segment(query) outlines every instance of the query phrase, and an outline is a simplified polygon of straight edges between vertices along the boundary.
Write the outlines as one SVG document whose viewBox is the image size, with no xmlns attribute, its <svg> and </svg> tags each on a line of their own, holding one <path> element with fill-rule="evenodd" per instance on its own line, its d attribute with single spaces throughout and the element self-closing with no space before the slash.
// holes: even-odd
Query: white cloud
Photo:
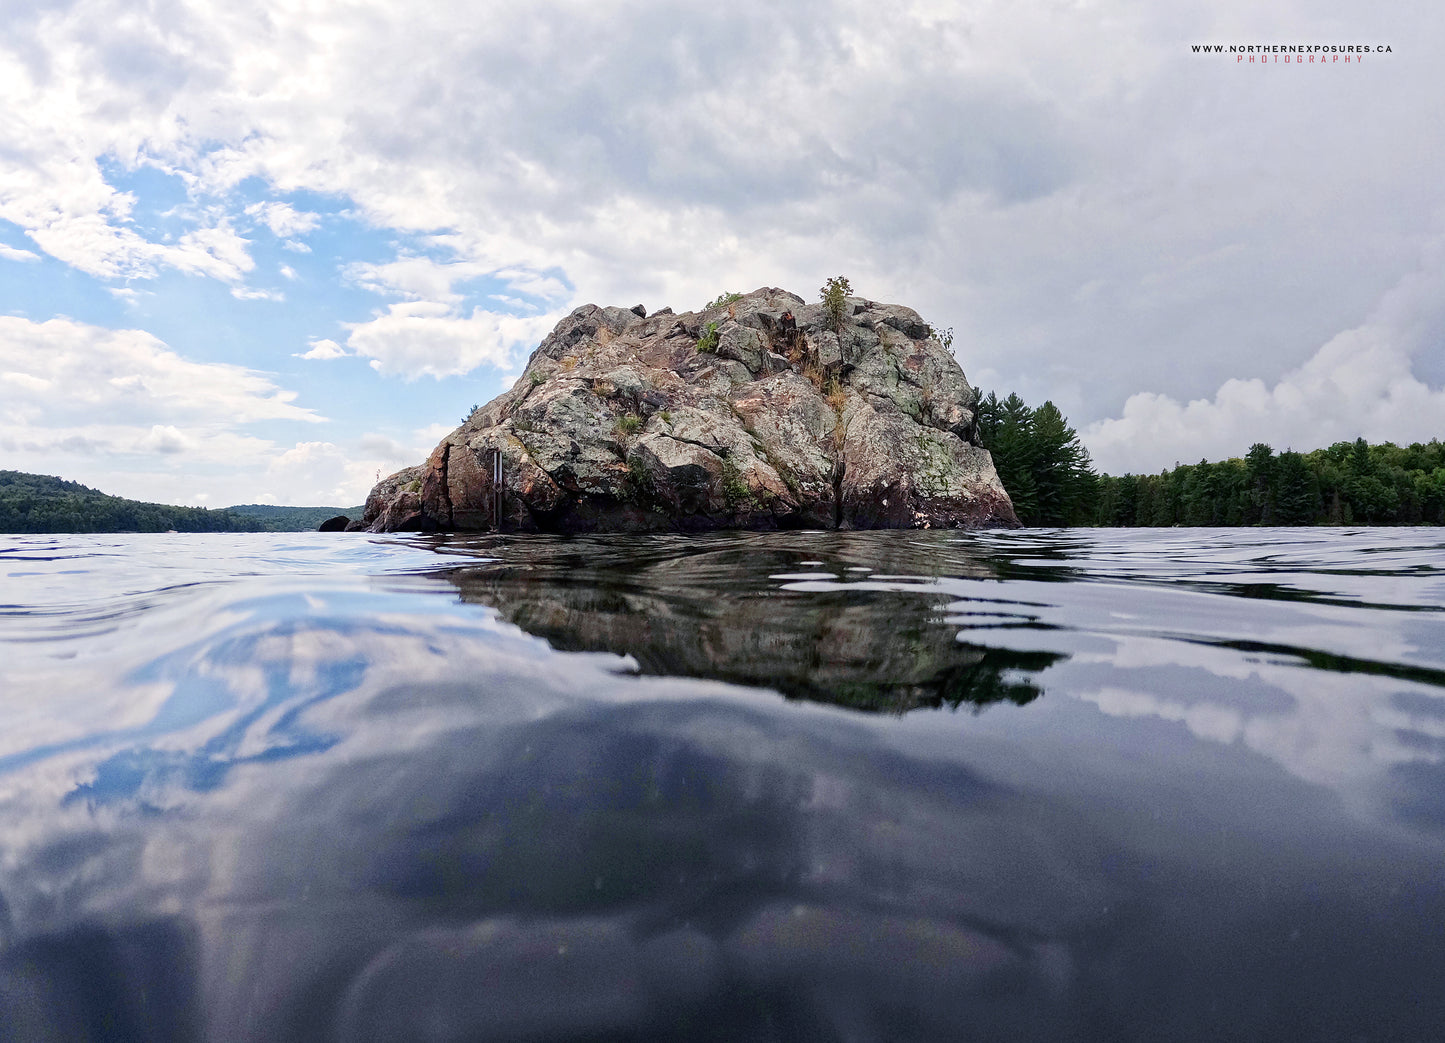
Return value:
<svg viewBox="0 0 1445 1043">
<path fill-rule="evenodd" d="M 1057 400 L 1080 428 L 1111 414 L 1165 440 L 1226 423 L 1186 415 L 1195 400 L 1244 422 L 1261 409 L 1288 409 L 1312 354 L 1359 318 L 1410 267 L 1440 208 L 1445 122 L 1430 105 L 1445 27 L 1427 4 L 1329 11 L 1295 0 L 1260 10 L 1242 0 L 1147 7 L 1115 1 L 999 5 L 809 0 L 782 8 L 752 0 L 721 7 L 604 0 L 406 9 L 380 1 L 230 4 L 209 0 L 139 10 L 121 0 L 77 0 L 14 12 L 2 39 L 0 213 L 43 251 L 101 279 L 146 278 L 172 267 L 241 287 L 253 267 L 244 230 L 262 226 L 299 253 L 318 216 L 254 196 L 314 192 L 350 208 L 344 219 L 394 240 L 395 260 L 352 269 L 361 283 L 407 302 L 352 330 L 348 345 L 387 373 L 451 375 L 513 356 L 512 333 L 485 312 L 468 312 L 465 280 L 488 275 L 557 314 L 579 301 L 694 307 L 723 290 L 778 284 L 809 296 L 825 276 L 844 271 L 864 294 L 914 305 L 936 324 L 954 327 L 964 368 L 996 375 L 993 387 Z M 1188 53 L 1190 42 L 1266 32 L 1285 39 L 1392 39 L 1413 45 L 1348 71 L 1246 70 Z M 190 225 L 171 242 L 149 229 L 123 175 L 146 168 L 176 175 L 190 192 Z M 1435 406 L 1398 373 L 1382 402 Z M 1322 358 L 1319 380 L 1361 377 Z M 418 245 L 450 251 L 450 264 L 415 258 Z M 1324 408 L 1359 406 L 1300 386 Z M 1189 444 L 1182 460 L 1216 450 Z"/>
<path fill-rule="evenodd" d="M 40 256 L 31 251 L 10 246 L 0 242 L 0 259 L 22 262 L 38 261 Z"/>
<path fill-rule="evenodd" d="M 514 291 L 553 302 L 567 301 L 572 291 L 558 278 L 538 272 L 515 269 L 504 269 L 494 273 Z M 501 296 L 502 301 L 509 299 Z"/>
<path fill-rule="evenodd" d="M 115 494 L 175 503 L 205 492 L 220 502 L 245 502 L 248 486 L 271 474 L 272 462 L 288 453 L 270 439 L 246 430 L 251 425 L 275 425 L 279 422 L 315 423 L 324 419 L 313 410 L 295 404 L 296 393 L 277 386 L 268 376 L 239 366 L 188 360 L 142 330 L 110 330 L 59 318 L 40 323 L 21 318 L 0 316 L 0 451 L 9 467 L 70 477 Z M 309 502 L 316 489 L 334 487 L 341 478 L 313 474 L 277 488 L 293 502 Z M 279 475 L 289 475 L 283 460 Z"/>
<path fill-rule="evenodd" d="M 236 282 L 255 267 L 247 249 L 249 241 L 237 234 L 226 219 L 221 219 L 214 225 L 197 229 L 182 236 L 177 247 L 157 247 L 154 252 L 157 259 L 182 271 L 210 276 L 225 282 Z"/>
<path fill-rule="evenodd" d="M 320 505 L 347 506 L 362 503 L 375 481 L 378 470 L 383 476 L 418 461 L 416 452 L 391 445 L 378 446 L 374 438 L 365 435 L 353 449 L 327 442 L 301 442 L 273 457 L 268 463 L 262 480 L 267 488 L 286 502 Z"/>
<path fill-rule="evenodd" d="M 233 286 L 230 291 L 232 296 L 241 300 L 265 300 L 275 302 L 285 302 L 285 292 L 275 289 L 255 288 L 242 286 Z"/>
<path fill-rule="evenodd" d="M 382 264 L 361 262 L 347 266 L 347 277 L 364 288 L 380 294 L 401 296 L 412 301 L 431 301 L 455 304 L 463 300 L 463 295 L 454 291 L 455 284 L 487 274 L 487 268 L 481 264 L 464 262 L 440 262 L 422 256 L 405 256 Z"/>
<path fill-rule="evenodd" d="M 444 423 L 435 423 L 418 429 L 413 433 L 420 443 L 429 447 L 433 446 L 455 429 L 456 425 L 451 425 Z"/>
<path fill-rule="evenodd" d="M 311 349 L 304 353 L 294 354 L 293 357 L 314 360 L 329 360 L 338 358 L 347 357 L 350 353 L 334 341 L 329 339 L 316 339 L 309 342 Z"/>
<path fill-rule="evenodd" d="M 1121 416 L 1090 425 L 1081 435 L 1099 467 L 1111 473 L 1148 472 L 1179 462 L 1240 456 L 1254 442 L 1306 451 L 1357 437 L 1406 443 L 1440 437 L 1445 408 L 1445 388 L 1433 388 L 1415 376 L 1411 366 L 1415 355 L 1439 353 L 1445 343 L 1445 293 L 1440 290 L 1445 270 L 1437 250 L 1435 258 L 1390 291 L 1363 324 L 1335 335 L 1304 363 L 1270 385 L 1259 379 L 1230 379 L 1210 398 L 1183 403 L 1162 393 L 1140 392 L 1127 399 Z"/>
<path fill-rule="evenodd" d="M 195 424 L 233 424 L 269 420 L 320 421 L 314 410 L 293 404 L 297 393 L 279 388 L 268 377 L 243 367 L 222 363 L 200 363 L 184 358 L 143 330 L 110 330 L 61 318 L 41 322 L 10 316 L 0 316 L 0 372 L 20 377 L 46 389 L 46 396 L 13 394 L 0 388 L 0 424 L 121 423 L 143 420 L 147 432 L 156 421 Z"/>
<path fill-rule="evenodd" d="M 365 436 L 340 442 L 305 441 L 284 445 L 268 439 L 239 437 L 219 438 L 177 428 L 173 433 L 161 425 L 159 432 L 143 434 L 126 455 L 113 452 L 120 439 L 137 437 L 135 429 L 101 431 L 93 444 L 76 437 L 64 443 L 5 448 L 7 465 L 41 473 L 56 473 L 111 494 L 160 503 L 204 503 L 214 506 L 259 502 L 280 504 L 349 506 L 362 503 L 378 477 L 420 461 L 431 447 L 404 447 L 388 440 Z"/>
<path fill-rule="evenodd" d="M 294 210 L 289 204 L 278 202 L 262 202 L 247 206 L 244 212 L 268 227 L 275 236 L 284 239 L 292 239 L 315 229 L 320 223 L 320 216 L 314 213 Z"/>
<path fill-rule="evenodd" d="M 515 317 L 474 309 L 470 316 L 459 315 L 444 304 L 425 301 L 392 304 L 387 312 L 367 322 L 350 325 L 347 345 L 355 355 L 370 359 L 373 368 L 384 374 L 406 376 L 409 380 L 424 375 L 439 378 L 462 375 L 484 365 L 506 368 L 518 353 L 534 346 L 556 322 L 559 316 Z"/>
<path fill-rule="evenodd" d="M 151 241 L 128 225 L 134 198 L 108 186 L 92 159 L 77 164 L 63 153 L 38 158 L 38 163 L 8 177 L 0 172 L 0 218 L 21 225 L 43 251 L 83 272 L 104 279 L 149 279 L 163 266 L 235 283 L 255 266 L 248 252 L 248 241 L 236 233 L 226 217 L 186 232 L 174 243 Z"/>
<path fill-rule="evenodd" d="M 136 444 L 136 451 L 143 453 L 158 453 L 167 454 L 184 452 L 194 447 L 194 442 L 183 432 L 173 425 L 152 425 L 150 433 Z"/>
</svg>

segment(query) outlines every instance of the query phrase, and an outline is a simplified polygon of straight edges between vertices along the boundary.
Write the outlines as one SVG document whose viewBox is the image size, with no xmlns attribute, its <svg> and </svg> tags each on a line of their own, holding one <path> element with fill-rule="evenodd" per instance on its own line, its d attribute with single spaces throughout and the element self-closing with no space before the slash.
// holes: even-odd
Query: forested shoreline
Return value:
<svg viewBox="0 0 1445 1043">
<path fill-rule="evenodd" d="M 1014 393 L 1001 400 L 991 392 L 978 400 L 978 430 L 1024 525 L 1132 527 L 1163 526 L 1445 525 L 1445 445 L 1436 439 L 1403 447 L 1390 443 L 1371 445 L 1362 438 L 1303 453 L 1288 449 L 1278 453 L 1264 443 L 1253 444 L 1242 457 L 1180 465 L 1155 475 L 1098 475 L 1074 430 L 1051 401 L 1032 409 Z"/>
<path fill-rule="evenodd" d="M 0 471 L 0 533 L 98 533 L 121 532 L 238 532 L 293 531 L 316 528 L 320 521 L 344 511 L 336 508 L 274 507 L 267 505 L 249 505 L 220 509 L 178 506 L 138 501 L 110 495 L 78 483 L 56 477 L 13 471 Z"/>
<path fill-rule="evenodd" d="M 1097 473 L 1075 430 L 1051 401 L 1034 409 L 1013 393 L 1002 400 L 991 392 L 978 398 L 978 430 L 1021 521 L 1027 526 L 1130 527 L 1182 526 L 1445 525 L 1445 445 L 1438 439 L 1406 446 L 1367 443 L 1363 438 L 1303 453 L 1256 443 L 1241 457 L 1179 465 L 1156 474 L 1114 476 Z M 114 496 L 56 477 L 0 470 L 0 533 L 213 532 L 308 531 L 335 514 L 359 516 L 360 508 L 242 506 L 214 509 L 147 503 Z"/>
</svg>

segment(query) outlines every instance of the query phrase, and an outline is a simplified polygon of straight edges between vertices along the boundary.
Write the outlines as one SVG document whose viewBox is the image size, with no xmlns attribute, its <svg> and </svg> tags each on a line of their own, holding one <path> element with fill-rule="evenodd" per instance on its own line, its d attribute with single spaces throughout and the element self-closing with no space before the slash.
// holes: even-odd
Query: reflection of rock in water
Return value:
<svg viewBox="0 0 1445 1043">
<path fill-rule="evenodd" d="M 898 579 L 926 580 L 938 574 L 988 579 L 988 568 L 941 534 L 830 533 L 823 537 L 787 534 L 752 534 L 723 537 L 628 537 L 487 541 L 474 545 L 500 555 L 501 562 L 452 572 L 463 599 L 494 606 L 507 621 L 565 651 L 604 651 L 633 656 L 643 674 L 702 677 L 775 688 L 787 696 L 880 711 L 904 712 L 917 707 L 1031 701 L 1041 690 L 1025 677 L 1061 659 L 1057 653 L 1013 651 L 960 642 L 940 610 L 948 595 L 920 583 L 917 590 L 880 590 L 860 585 L 828 590 L 790 590 L 775 576 L 799 572 L 799 561 L 829 559 L 817 572 L 864 568 Z"/>
</svg>

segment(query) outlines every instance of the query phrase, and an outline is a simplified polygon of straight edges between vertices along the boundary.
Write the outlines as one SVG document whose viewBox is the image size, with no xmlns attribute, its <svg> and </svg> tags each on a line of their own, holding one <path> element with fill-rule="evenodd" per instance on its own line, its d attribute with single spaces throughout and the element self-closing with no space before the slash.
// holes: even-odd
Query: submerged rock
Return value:
<svg viewBox="0 0 1445 1043">
<path fill-rule="evenodd" d="M 803 528 L 981 527 L 1019 524 L 988 453 L 977 442 L 972 392 L 959 365 L 915 311 L 852 297 L 840 331 L 827 326 L 821 308 L 779 289 L 766 288 L 694 314 L 584 305 L 562 320 L 536 350 L 513 388 L 476 411 L 438 445 L 425 463 L 386 477 L 370 492 L 362 521 L 372 531 L 487 530 L 551 532 Z M 501 497 L 493 484 L 495 454 L 501 453 Z"/>
</svg>

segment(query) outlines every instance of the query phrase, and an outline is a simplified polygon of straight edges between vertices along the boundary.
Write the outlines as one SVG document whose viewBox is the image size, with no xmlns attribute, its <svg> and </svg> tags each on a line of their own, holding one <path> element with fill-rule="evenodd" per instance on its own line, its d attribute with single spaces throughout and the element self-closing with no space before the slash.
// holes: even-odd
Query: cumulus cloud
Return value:
<svg viewBox="0 0 1445 1043">
<path fill-rule="evenodd" d="M 386 263 L 357 262 L 347 267 L 346 275 L 352 282 L 377 294 L 400 296 L 411 301 L 430 301 L 454 306 L 464 300 L 464 295 L 454 289 L 456 284 L 488 274 L 487 266 L 473 262 L 441 262 L 424 256 L 403 256 Z"/>
<path fill-rule="evenodd" d="M 488 312 L 477 308 L 464 317 L 441 303 L 425 301 L 394 303 L 386 312 L 365 323 L 351 324 L 347 344 L 353 354 L 369 359 L 372 367 L 383 374 L 398 374 L 412 379 L 426 374 L 435 378 L 463 375 L 485 364 L 501 368 L 509 366 L 520 352 L 535 346 L 560 316 L 519 317 Z"/>
<path fill-rule="evenodd" d="M 315 410 L 296 404 L 297 393 L 280 387 L 268 376 L 240 366 L 189 360 L 143 330 L 109 330 L 62 318 L 39 322 L 12 316 L 0 316 L 0 451 L 11 468 L 64 475 L 116 494 L 166 502 L 193 501 L 200 492 L 226 503 L 248 501 L 247 487 L 264 479 L 292 502 L 307 502 L 317 489 L 334 489 L 350 475 L 354 494 L 365 466 L 390 466 L 392 458 L 373 460 L 356 452 L 353 462 L 328 477 L 300 467 L 294 454 L 251 426 L 285 431 L 284 423 L 316 424 L 324 419 Z"/>
<path fill-rule="evenodd" d="M 417 449 L 398 446 L 388 439 L 365 436 L 352 447 L 321 441 L 301 442 L 271 457 L 260 480 L 268 494 L 284 502 L 346 506 L 361 503 L 378 477 L 394 472 L 417 461 Z"/>
<path fill-rule="evenodd" d="M 136 444 L 136 451 L 144 453 L 180 453 L 192 448 L 194 444 L 185 433 L 173 425 L 157 425 L 152 426 L 150 433 Z"/>
<path fill-rule="evenodd" d="M 45 156 L 36 166 L 8 177 L 0 174 L 0 218 L 21 225 L 41 250 L 84 273 L 104 279 L 149 279 L 164 267 L 235 283 L 254 267 L 246 239 L 237 234 L 227 218 L 196 227 L 174 242 L 152 241 L 128 225 L 134 198 L 109 187 L 98 169 L 87 173 L 62 153 Z"/>
<path fill-rule="evenodd" d="M 192 431 L 161 427 L 130 444 L 126 453 L 115 452 L 118 439 L 135 436 L 135 429 L 103 431 L 99 440 L 90 444 L 81 439 L 17 447 L 5 446 L 8 460 L 40 473 L 57 473 L 112 494 L 154 502 L 203 504 L 215 507 L 244 503 L 350 506 L 362 503 L 376 479 L 421 460 L 430 447 L 404 446 L 382 436 L 329 441 L 301 441 L 288 444 L 269 439 L 205 433 L 198 440 Z"/>
<path fill-rule="evenodd" d="M 0 106 L 7 163 L 0 164 L 0 213 L 42 251 L 102 280 L 143 279 L 173 267 L 250 293 L 251 233 L 264 229 L 301 254 L 318 216 L 270 197 L 338 199 L 349 221 L 391 240 L 390 256 L 350 267 L 352 281 L 402 301 L 351 329 L 345 346 L 386 374 L 447 376 L 509 361 L 544 332 L 471 307 L 466 282 L 484 275 L 554 315 L 582 302 L 694 307 L 726 290 L 778 284 L 808 295 L 826 276 L 844 272 L 865 295 L 912 304 L 938 325 L 954 327 L 964 367 L 1034 401 L 1051 396 L 1081 428 L 1109 416 L 1133 428 L 1100 426 L 1091 436 L 1102 461 L 1125 436 L 1171 438 L 1197 400 L 1222 417 L 1281 408 L 1337 379 L 1368 379 L 1316 354 L 1409 270 L 1439 206 L 1445 124 L 1428 104 L 1439 74 L 1427 57 L 1445 43 L 1445 26 L 1427 4 L 1323 13 L 1300 0 L 1272 6 L 1266 22 L 1243 0 L 1152 8 L 1115 1 L 1000 5 L 809 0 L 785 7 L 749 0 L 724 7 L 602 0 L 407 9 L 381 1 L 227 4 L 214 0 L 138 9 L 122 0 L 79 0 L 13 11 L 0 44 Z M 1208 36 L 1238 40 L 1240 24 L 1292 40 L 1393 40 L 1400 52 L 1345 69 L 1243 68 L 1188 52 Z M 122 175 L 145 169 L 176 176 L 193 202 L 173 239 L 147 228 Z M 1397 407 L 1434 403 L 1389 366 L 1374 410 L 1347 396 L 1336 403 L 1382 421 Z M 1192 443 L 1180 459 L 1217 451 Z"/>
<path fill-rule="evenodd" d="M 247 206 L 244 212 L 269 228 L 274 235 L 283 239 L 290 239 L 314 230 L 320 223 L 320 215 L 310 212 L 298 211 L 285 202 L 260 202 Z"/>
<path fill-rule="evenodd" d="M 38 322 L 14 316 L 0 316 L 0 370 L 7 378 L 0 388 L 24 386 L 24 395 L 0 390 L 0 423 L 32 425 L 146 419 L 146 431 L 158 420 L 203 424 L 285 420 L 316 422 L 324 419 L 313 410 L 293 404 L 298 393 L 278 387 L 269 377 L 244 367 L 223 363 L 199 363 L 183 357 L 143 330 L 110 330 L 66 319 Z"/>
<path fill-rule="evenodd" d="M 449 425 L 445 423 L 435 423 L 415 430 L 414 434 L 419 443 L 431 446 L 437 443 L 455 429 L 455 425 Z"/>
<path fill-rule="evenodd" d="M 31 251 L 10 246 L 0 242 L 0 259 L 23 262 L 38 261 L 40 256 Z"/>
<path fill-rule="evenodd" d="M 628 263 L 647 259 L 665 291 L 709 294 L 696 265 L 731 234 L 751 243 L 831 236 L 816 216 L 883 181 L 905 188 L 915 203 L 968 191 L 1011 203 L 1049 193 L 1072 177 L 1079 147 L 1051 99 L 967 42 L 968 21 L 917 4 L 882 12 L 871 4 L 812 2 L 783 15 L 772 5 L 745 2 L 726 12 L 666 5 L 579 4 L 566 0 L 490 11 L 485 19 L 461 9 L 416 17 L 378 3 L 309 9 L 304 19 L 279 2 L 239 11 L 206 2 L 159 17 L 120 18 L 115 0 L 82 0 L 71 16 L 40 15 L 16 29 L 22 42 L 70 68 L 96 70 L 55 91 L 37 69 L 22 64 L 7 92 L 12 111 L 25 113 L 28 150 L 40 160 L 69 165 L 67 222 L 91 221 L 86 241 L 69 244 L 65 257 L 96 272 L 137 274 L 157 262 L 156 248 L 126 226 L 132 200 L 108 185 L 94 159 L 108 155 L 181 173 L 195 192 L 218 198 L 252 176 L 285 190 L 307 188 L 350 197 L 372 224 L 409 231 L 444 231 L 468 263 L 534 270 L 577 269 L 593 295 L 636 284 Z M 14 187 L 14 213 L 25 228 L 47 228 L 57 192 L 38 177 Z M 245 214 L 294 243 L 317 219 L 280 202 L 250 203 Z M 81 27 L 122 22 L 126 31 L 107 39 Z M 757 214 L 749 229 L 735 223 L 746 213 Z"/>
<path fill-rule="evenodd" d="M 1445 294 L 1440 291 L 1445 268 L 1438 249 L 1433 260 L 1389 291 L 1364 323 L 1333 336 L 1307 361 L 1271 384 L 1259 379 L 1229 379 L 1212 396 L 1183 403 L 1165 394 L 1141 391 L 1127 399 L 1121 416 L 1091 424 L 1081 435 L 1100 467 L 1113 473 L 1154 471 L 1178 462 L 1239 456 L 1254 442 L 1306 450 L 1360 437 L 1406 443 L 1440 437 L 1445 408 L 1445 388 L 1431 387 L 1413 373 L 1414 357 L 1445 348 Z"/>
<path fill-rule="evenodd" d="M 292 357 L 314 360 L 329 360 L 345 357 L 351 354 L 333 340 L 329 339 L 317 339 L 309 342 L 311 348 L 307 352 L 295 354 Z"/>
</svg>

